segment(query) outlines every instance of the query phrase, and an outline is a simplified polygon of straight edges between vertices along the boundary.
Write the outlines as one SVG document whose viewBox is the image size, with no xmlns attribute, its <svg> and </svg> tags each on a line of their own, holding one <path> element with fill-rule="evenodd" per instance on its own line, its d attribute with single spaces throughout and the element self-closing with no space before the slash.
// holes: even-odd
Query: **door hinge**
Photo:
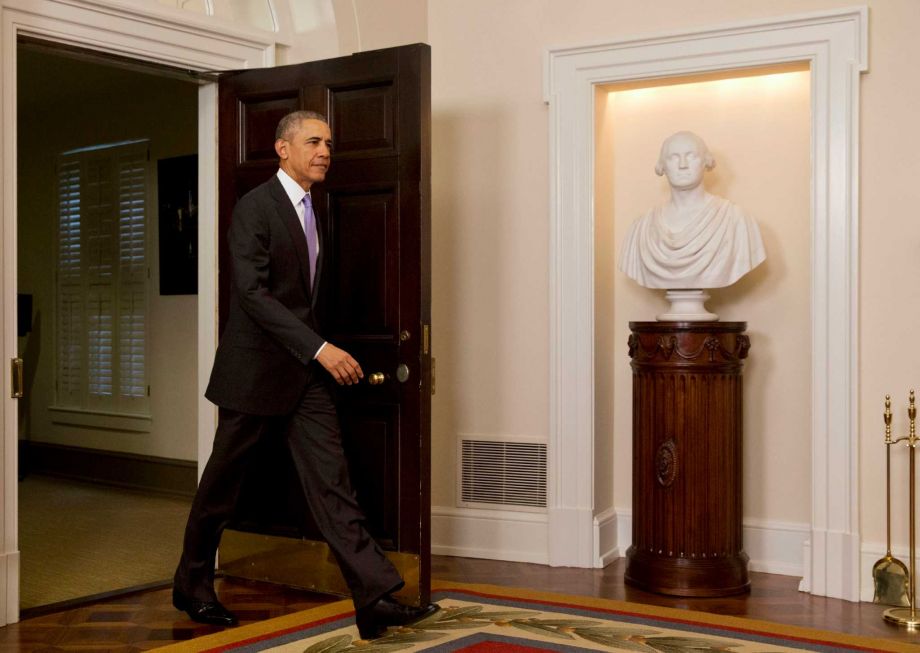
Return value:
<svg viewBox="0 0 920 653">
<path fill-rule="evenodd" d="M 23 398 L 24 394 L 23 371 L 23 360 L 19 357 L 11 359 L 11 397 L 15 399 Z"/>
</svg>

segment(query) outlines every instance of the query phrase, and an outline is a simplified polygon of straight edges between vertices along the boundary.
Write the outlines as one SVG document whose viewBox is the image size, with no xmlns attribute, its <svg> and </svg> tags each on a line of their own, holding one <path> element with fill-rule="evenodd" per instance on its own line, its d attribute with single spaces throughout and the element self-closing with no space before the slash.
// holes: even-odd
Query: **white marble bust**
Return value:
<svg viewBox="0 0 920 653">
<path fill-rule="evenodd" d="M 666 174 L 670 187 L 670 201 L 649 211 L 632 224 L 622 248 L 619 265 L 620 270 L 644 287 L 675 291 L 717 288 L 731 285 L 763 261 L 766 256 L 757 223 L 732 202 L 706 192 L 702 183 L 705 172 L 715 167 L 715 161 L 703 140 L 692 132 L 680 131 L 664 140 L 655 170 L 658 175 Z M 699 315 L 659 316 L 659 319 L 718 319 L 713 314 Z"/>
</svg>

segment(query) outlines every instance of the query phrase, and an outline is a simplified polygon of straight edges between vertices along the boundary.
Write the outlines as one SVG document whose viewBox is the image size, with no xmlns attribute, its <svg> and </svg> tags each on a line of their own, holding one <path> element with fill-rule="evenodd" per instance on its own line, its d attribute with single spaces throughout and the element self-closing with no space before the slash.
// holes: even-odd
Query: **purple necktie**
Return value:
<svg viewBox="0 0 920 653">
<path fill-rule="evenodd" d="M 308 192 L 303 198 L 304 212 L 304 230 L 307 242 L 309 257 L 311 288 L 314 281 L 316 264 L 318 252 L 318 240 L 316 220 L 312 205 L 311 196 Z"/>
</svg>

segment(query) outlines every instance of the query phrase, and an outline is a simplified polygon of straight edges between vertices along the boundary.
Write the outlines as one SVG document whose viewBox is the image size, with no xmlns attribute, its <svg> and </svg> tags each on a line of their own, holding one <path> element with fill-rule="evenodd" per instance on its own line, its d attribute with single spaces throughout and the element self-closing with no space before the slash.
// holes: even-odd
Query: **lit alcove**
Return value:
<svg viewBox="0 0 920 653">
<path fill-rule="evenodd" d="M 596 507 L 599 511 L 612 507 L 621 518 L 619 546 L 624 554 L 629 542 L 632 493 L 632 381 L 626 345 L 630 321 L 652 320 L 667 307 L 663 291 L 642 288 L 617 270 L 620 246 L 631 223 L 652 207 L 668 201 L 668 182 L 653 172 L 662 141 L 677 130 L 692 130 L 706 141 L 718 164 L 704 179 L 707 191 L 734 201 L 758 221 L 768 258 L 764 263 L 732 287 L 714 290 L 706 306 L 724 321 L 747 321 L 752 347 L 744 369 L 744 542 L 754 571 L 803 575 L 803 547 L 811 528 L 811 401 L 811 97 L 809 64 L 800 64 L 638 83 L 597 86 L 595 94 L 595 459 Z"/>
</svg>

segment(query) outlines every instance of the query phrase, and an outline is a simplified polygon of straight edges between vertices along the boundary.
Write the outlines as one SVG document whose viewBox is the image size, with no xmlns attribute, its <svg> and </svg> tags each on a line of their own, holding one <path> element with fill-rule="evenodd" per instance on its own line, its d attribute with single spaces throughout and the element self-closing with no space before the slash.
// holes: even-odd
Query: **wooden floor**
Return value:
<svg viewBox="0 0 920 653">
<path fill-rule="evenodd" d="M 792 577 L 753 573 L 751 595 L 717 599 L 692 599 L 670 598 L 643 592 L 623 586 L 625 560 L 621 559 L 603 570 L 552 568 L 537 565 L 435 556 L 432 575 L 435 579 L 514 586 L 570 594 L 602 597 L 731 615 L 743 616 L 782 623 L 890 639 L 920 645 L 920 636 L 888 625 L 881 618 L 883 606 L 815 597 L 797 591 L 798 579 Z M 196 624 L 171 607 L 169 587 L 163 587 L 120 596 L 24 618 L 20 623 L 0 628 L 0 651 L 42 652 L 65 651 L 127 652 L 148 650 L 174 642 L 188 640 L 220 629 Z M 258 583 L 222 580 L 218 587 L 222 600 L 245 624 L 313 607 L 335 598 Z"/>
</svg>

